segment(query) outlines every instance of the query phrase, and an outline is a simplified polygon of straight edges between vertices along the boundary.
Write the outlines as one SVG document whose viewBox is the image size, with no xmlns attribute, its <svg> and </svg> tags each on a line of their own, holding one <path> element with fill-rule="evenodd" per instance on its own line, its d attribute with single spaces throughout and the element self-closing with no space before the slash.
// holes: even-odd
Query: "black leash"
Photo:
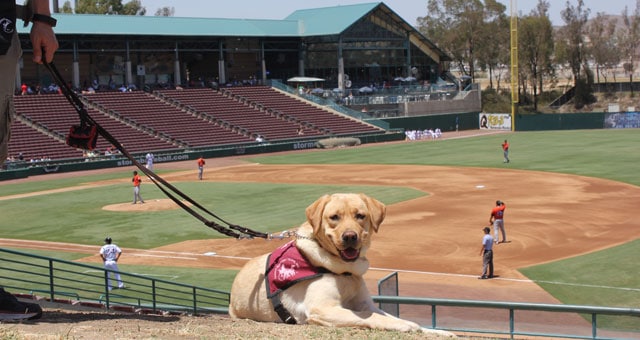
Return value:
<svg viewBox="0 0 640 340">
<path fill-rule="evenodd" d="M 240 239 L 243 238 L 253 238 L 255 237 L 269 239 L 282 237 L 275 236 L 271 234 L 255 231 L 245 227 L 227 222 L 200 204 L 155 173 L 141 164 L 125 149 L 123 145 L 91 117 L 88 113 L 84 104 L 76 94 L 63 79 L 54 64 L 45 62 L 44 65 L 52 76 L 64 95 L 78 113 L 80 120 L 80 128 L 85 130 L 89 127 L 94 127 L 97 134 L 103 137 L 114 146 L 139 169 L 150 178 L 153 183 L 167 196 L 187 212 L 202 222 L 207 226 L 225 235 Z M 226 226 L 207 219 L 180 200 L 174 194 L 180 197 L 214 218 L 226 225 Z M 93 146 L 95 147 L 95 136 L 93 136 Z M 88 144 L 88 149 L 92 149 L 90 144 Z M 69 138 L 67 142 L 69 145 Z"/>
</svg>

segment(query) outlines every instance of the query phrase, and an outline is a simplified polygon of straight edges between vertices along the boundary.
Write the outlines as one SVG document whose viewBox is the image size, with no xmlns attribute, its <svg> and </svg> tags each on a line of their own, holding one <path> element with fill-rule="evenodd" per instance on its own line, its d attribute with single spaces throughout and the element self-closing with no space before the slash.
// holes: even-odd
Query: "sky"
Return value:
<svg viewBox="0 0 640 340">
<path fill-rule="evenodd" d="M 313 2 L 297 0 L 233 0 L 229 1 L 215 0 L 141 0 L 142 4 L 147 10 L 147 15 L 153 15 L 158 8 L 165 7 L 174 7 L 176 17 L 205 17 L 255 19 L 283 19 L 297 9 L 304 9 L 374 2 L 381 2 L 373 0 L 318 0 Z M 385 0 L 384 3 L 411 25 L 415 25 L 417 17 L 426 15 L 426 8 L 427 0 Z M 631 14 L 635 6 L 635 0 L 584 0 L 585 7 L 591 9 L 590 18 L 595 17 L 598 12 L 619 15 L 627 5 Z M 550 18 L 554 25 L 563 25 L 560 13 L 566 6 L 567 0 L 547 0 L 550 4 Z M 539 0 L 515 0 L 518 13 L 527 14 L 536 6 Z M 511 12 L 510 5 L 512 0 L 498 0 L 507 6 L 507 15 Z M 568 0 L 571 4 L 576 5 L 578 0 Z"/>
</svg>

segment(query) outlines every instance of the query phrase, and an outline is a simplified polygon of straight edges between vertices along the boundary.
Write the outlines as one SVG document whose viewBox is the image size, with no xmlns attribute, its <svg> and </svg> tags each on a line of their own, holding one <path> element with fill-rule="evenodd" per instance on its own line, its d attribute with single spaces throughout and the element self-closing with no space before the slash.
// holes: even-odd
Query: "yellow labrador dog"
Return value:
<svg viewBox="0 0 640 340">
<path fill-rule="evenodd" d="M 422 328 L 416 323 L 400 319 L 384 312 L 376 307 L 362 278 L 370 265 L 365 255 L 371 244 L 372 233 L 377 231 L 385 216 L 386 210 L 384 204 L 363 194 L 333 194 L 321 197 L 306 209 L 307 221 L 299 227 L 295 234 L 296 239 L 282 246 L 272 253 L 251 259 L 239 272 L 232 284 L 229 312 L 232 317 L 252 319 L 258 321 L 312 324 L 341 327 L 357 327 L 401 331 L 421 331 L 453 336 L 447 332 Z"/>
</svg>

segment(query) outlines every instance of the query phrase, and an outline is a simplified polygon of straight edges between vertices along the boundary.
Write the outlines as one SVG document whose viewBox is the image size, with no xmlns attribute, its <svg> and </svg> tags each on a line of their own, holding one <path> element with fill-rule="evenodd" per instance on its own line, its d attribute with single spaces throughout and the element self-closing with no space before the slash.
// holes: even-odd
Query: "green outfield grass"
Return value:
<svg viewBox="0 0 640 340">
<path fill-rule="evenodd" d="M 588 130 L 564 131 L 523 132 L 481 136 L 477 137 L 423 142 L 409 142 L 357 148 L 348 148 L 291 155 L 283 155 L 256 157 L 251 161 L 267 164 L 403 164 L 503 168 L 556 172 L 604 178 L 640 185 L 640 129 L 627 129 L 625 130 Z M 500 145 L 504 139 L 509 139 L 511 164 L 502 164 L 502 150 Z"/>
<path fill-rule="evenodd" d="M 3 221 L 0 225 L 0 235 L 11 238 L 89 244 L 100 244 L 106 235 L 111 235 L 120 246 L 147 249 L 188 240 L 226 237 L 205 226 L 199 221 L 180 209 L 164 211 L 144 212 L 118 212 L 102 210 L 103 206 L 116 203 L 128 203 L 133 199 L 131 186 L 119 184 L 2 201 L 0 212 Z M 306 219 L 304 212 L 305 208 L 323 194 L 340 191 L 364 192 L 387 204 L 392 204 L 422 196 L 426 193 L 410 188 L 381 186 L 340 186 L 245 183 L 182 182 L 174 185 L 188 194 L 195 200 L 227 221 L 266 232 L 277 232 L 297 226 Z M 166 197 L 157 187 L 146 184 L 141 191 L 143 198 L 148 201 Z M 35 183 L 39 189 L 43 187 L 40 183 Z M 27 188 L 32 183 L 24 183 Z"/>
<path fill-rule="evenodd" d="M 623 245 L 585 255 L 558 261 L 552 263 L 524 268 L 519 270 L 524 274 L 561 301 L 567 304 L 604 306 L 611 307 L 629 307 L 638 308 L 640 304 L 640 281 L 638 277 L 640 270 L 640 238 Z M 629 330 L 640 331 L 640 325 L 637 318 L 629 318 L 602 316 L 597 320 L 600 325 L 620 330 L 625 329 Z M 591 316 L 585 316 L 589 321 Z"/>
<path fill-rule="evenodd" d="M 640 130 L 586 130 L 576 131 L 523 132 L 423 142 L 409 142 L 330 150 L 314 150 L 302 153 L 253 157 L 251 161 L 267 164 L 402 164 L 502 168 L 565 173 L 609 179 L 640 186 Z M 43 240 L 99 245 L 107 233 L 123 247 L 150 248 L 185 240 L 221 237 L 181 210 L 147 213 L 106 212 L 100 209 L 103 205 L 130 201 L 132 195 L 130 186 L 114 185 L 100 188 L 3 201 L 0 207 L 0 237 Z M 177 187 L 228 221 L 264 231 L 279 231 L 295 226 L 304 220 L 304 208 L 322 194 L 337 191 L 351 191 L 364 192 L 390 204 L 417 197 L 424 194 L 409 188 L 365 186 L 318 186 L 246 183 L 208 183 L 176 183 Z M 638 263 L 638 241 L 630 240 L 629 244 L 588 255 L 535 267 L 523 269 L 523 273 L 546 289 L 562 302 L 593 305 L 637 307 L 640 302 L 640 279 Z M 0 185 L 0 196 L 70 186 L 103 179 L 129 177 L 129 171 L 115 174 L 51 181 L 25 182 L 18 185 Z M 162 192 L 147 184 L 141 193 L 146 200 L 164 198 Z M 505 138 L 511 143 L 510 164 L 503 164 L 500 145 Z M 203 283 L 206 287 L 216 288 L 229 287 L 232 276 L 224 274 L 214 285 Z M 146 268 L 150 273 L 166 269 Z M 557 283 L 580 284 L 585 285 L 562 285 Z"/>
</svg>

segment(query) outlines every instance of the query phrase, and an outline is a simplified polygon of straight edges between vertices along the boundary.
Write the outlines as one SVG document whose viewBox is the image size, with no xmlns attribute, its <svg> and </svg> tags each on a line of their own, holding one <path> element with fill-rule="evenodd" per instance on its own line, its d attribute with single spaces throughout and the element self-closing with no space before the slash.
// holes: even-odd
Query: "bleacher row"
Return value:
<svg viewBox="0 0 640 340">
<path fill-rule="evenodd" d="M 258 135 L 270 142 L 298 139 L 382 132 L 379 128 L 326 110 L 266 86 L 224 88 L 221 92 L 207 88 L 167 90 L 151 93 L 141 91 L 125 92 L 100 92 L 82 95 L 86 101 L 89 114 L 118 140 L 132 153 L 139 153 L 188 148 L 253 143 Z M 14 157 L 21 152 L 25 160 L 46 158 L 51 159 L 78 158 L 83 157 L 83 152 L 69 147 L 63 141 L 71 126 L 79 122 L 78 115 L 62 94 L 14 96 L 18 118 L 12 125 L 12 137 L 9 147 L 9 155 Z M 97 150 L 101 153 L 112 145 L 99 136 Z"/>
</svg>

